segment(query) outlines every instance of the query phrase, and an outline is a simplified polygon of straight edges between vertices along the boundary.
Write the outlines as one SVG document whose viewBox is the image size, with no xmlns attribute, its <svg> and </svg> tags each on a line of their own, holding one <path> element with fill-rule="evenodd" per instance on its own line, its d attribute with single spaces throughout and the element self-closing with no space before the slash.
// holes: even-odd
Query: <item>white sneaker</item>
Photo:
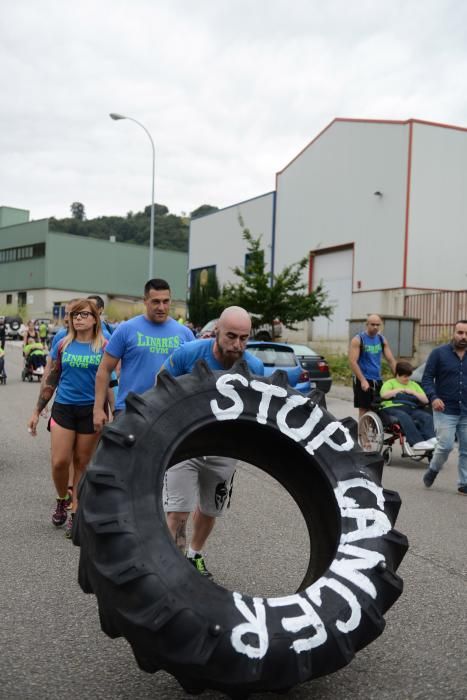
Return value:
<svg viewBox="0 0 467 700">
<path fill-rule="evenodd" d="M 434 446 L 432 442 L 426 441 L 421 441 L 412 445 L 412 449 L 417 450 L 433 450 Z"/>
<path fill-rule="evenodd" d="M 426 441 L 430 443 L 434 446 L 438 443 L 438 439 L 435 437 L 431 438 Z"/>
</svg>

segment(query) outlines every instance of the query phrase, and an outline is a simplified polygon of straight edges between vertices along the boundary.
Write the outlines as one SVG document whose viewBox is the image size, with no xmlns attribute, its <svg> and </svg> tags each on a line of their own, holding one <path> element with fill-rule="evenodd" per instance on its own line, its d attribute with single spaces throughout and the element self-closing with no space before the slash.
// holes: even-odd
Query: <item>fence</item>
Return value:
<svg viewBox="0 0 467 700">
<path fill-rule="evenodd" d="M 467 319 L 467 290 L 460 291 L 433 292 L 406 296 L 404 312 L 405 317 L 420 318 L 419 333 L 419 342 L 433 342 L 437 343 L 450 338 L 454 324 L 461 319 Z"/>
</svg>

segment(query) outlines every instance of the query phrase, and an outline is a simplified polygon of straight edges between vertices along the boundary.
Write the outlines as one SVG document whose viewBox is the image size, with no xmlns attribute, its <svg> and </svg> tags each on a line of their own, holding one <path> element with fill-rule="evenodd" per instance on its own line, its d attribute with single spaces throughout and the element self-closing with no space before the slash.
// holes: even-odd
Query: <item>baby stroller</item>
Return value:
<svg viewBox="0 0 467 700">
<path fill-rule="evenodd" d="M 6 384 L 7 378 L 7 376 L 5 370 L 5 361 L 4 357 L 5 353 L 4 350 L 0 349 L 0 384 Z"/>
<path fill-rule="evenodd" d="M 27 344 L 23 349 L 24 361 L 24 366 L 22 372 L 22 381 L 27 381 L 32 382 L 35 377 L 40 382 L 43 376 L 46 363 L 46 352 L 41 342 Z"/>
</svg>

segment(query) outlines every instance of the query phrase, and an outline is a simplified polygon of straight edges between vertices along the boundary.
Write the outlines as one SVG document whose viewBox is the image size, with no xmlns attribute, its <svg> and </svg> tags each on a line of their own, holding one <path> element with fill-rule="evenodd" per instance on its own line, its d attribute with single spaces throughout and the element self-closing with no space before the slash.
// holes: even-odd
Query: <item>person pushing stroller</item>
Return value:
<svg viewBox="0 0 467 700">
<path fill-rule="evenodd" d="M 41 342 L 31 342 L 23 346 L 23 354 L 25 363 L 22 375 L 23 380 L 36 376 L 40 378 L 43 374 L 46 363 L 46 350 Z"/>
</svg>

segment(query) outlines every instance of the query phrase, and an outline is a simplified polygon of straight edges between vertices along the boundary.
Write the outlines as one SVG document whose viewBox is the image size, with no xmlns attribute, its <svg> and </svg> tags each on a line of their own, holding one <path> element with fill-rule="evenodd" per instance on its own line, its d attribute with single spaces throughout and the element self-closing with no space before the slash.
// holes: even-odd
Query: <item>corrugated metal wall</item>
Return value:
<svg viewBox="0 0 467 700">
<path fill-rule="evenodd" d="M 451 337 L 454 324 L 459 320 L 467 319 L 467 290 L 460 291 L 433 292 L 407 296 L 405 300 L 405 316 L 420 318 L 419 335 L 420 342 L 443 342 Z"/>
</svg>

